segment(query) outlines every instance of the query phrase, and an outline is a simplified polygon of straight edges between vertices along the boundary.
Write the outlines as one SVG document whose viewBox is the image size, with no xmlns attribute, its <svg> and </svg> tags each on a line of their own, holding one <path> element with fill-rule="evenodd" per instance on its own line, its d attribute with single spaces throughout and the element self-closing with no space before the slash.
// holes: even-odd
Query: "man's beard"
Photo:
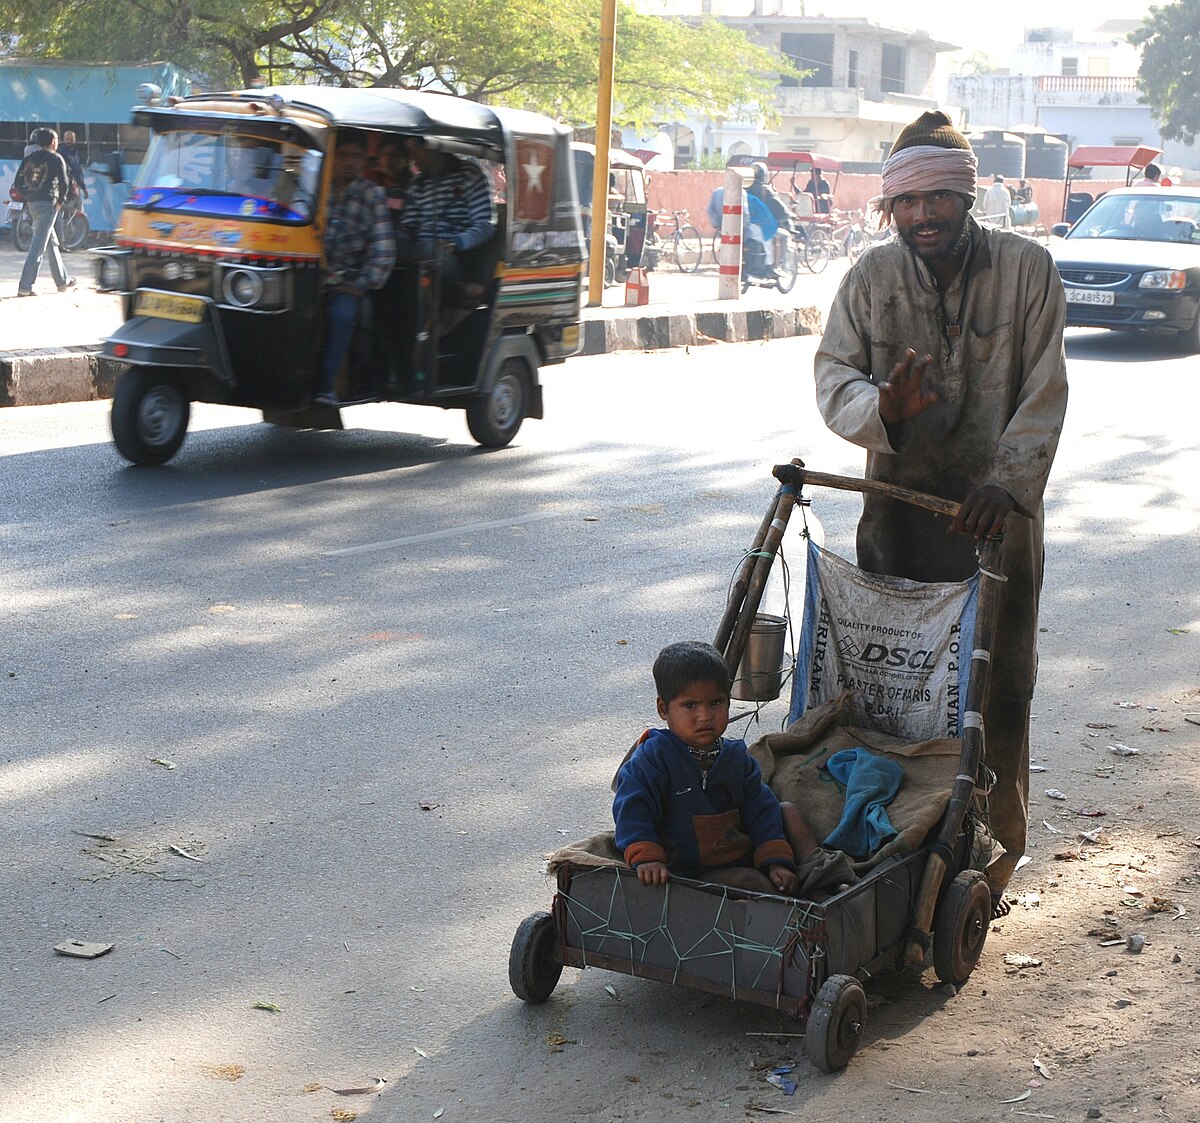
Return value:
<svg viewBox="0 0 1200 1123">
<path fill-rule="evenodd" d="M 957 223 L 925 222 L 911 224 L 907 230 L 898 230 L 900 237 L 916 255 L 927 261 L 940 261 L 952 258 L 963 248 L 967 226 L 967 215 L 965 211 Z M 933 247 L 924 247 L 911 236 L 914 230 L 941 230 L 950 236 L 940 240 L 938 245 Z"/>
</svg>

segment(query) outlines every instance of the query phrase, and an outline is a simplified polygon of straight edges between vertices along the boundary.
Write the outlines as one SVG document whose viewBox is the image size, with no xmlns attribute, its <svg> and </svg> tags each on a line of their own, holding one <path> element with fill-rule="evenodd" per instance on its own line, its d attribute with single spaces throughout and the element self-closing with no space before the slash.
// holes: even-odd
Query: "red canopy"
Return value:
<svg viewBox="0 0 1200 1123">
<path fill-rule="evenodd" d="M 732 156 L 727 163 L 731 166 L 748 166 L 757 162 L 765 163 L 768 169 L 775 171 L 814 167 L 820 170 L 838 172 L 842 169 L 842 162 L 839 158 L 813 152 L 773 151 L 762 157 L 747 155 Z"/>
<path fill-rule="evenodd" d="M 1145 146 L 1080 146 L 1068 158 L 1068 168 L 1101 167 L 1130 167 L 1141 169 L 1161 156 L 1162 149 Z"/>
</svg>

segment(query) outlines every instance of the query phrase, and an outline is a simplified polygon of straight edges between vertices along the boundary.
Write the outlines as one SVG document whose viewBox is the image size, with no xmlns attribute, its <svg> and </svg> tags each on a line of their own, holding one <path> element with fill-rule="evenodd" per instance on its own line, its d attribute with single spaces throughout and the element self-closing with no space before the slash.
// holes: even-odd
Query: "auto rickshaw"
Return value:
<svg viewBox="0 0 1200 1123">
<path fill-rule="evenodd" d="M 634 154 L 615 148 L 609 151 L 609 191 L 608 195 L 609 227 L 606 239 L 605 270 L 605 287 L 625 281 L 633 268 L 651 264 L 643 260 L 647 234 L 647 178 L 643 162 Z M 595 145 L 577 142 L 571 145 L 585 233 L 590 248 L 592 195 L 594 180 Z"/>
<path fill-rule="evenodd" d="M 344 129 L 368 141 L 368 174 L 385 141 L 404 145 L 408 139 L 476 161 L 489 178 L 495 218 L 493 238 L 460 257 L 463 276 L 443 285 L 437 259 L 398 262 L 391 281 L 364 303 L 351 353 L 340 373 L 337 394 L 341 404 L 393 401 L 465 410 L 470 435 L 487 448 L 508 445 L 526 417 L 543 417 L 540 366 L 562 362 L 579 349 L 584 246 L 567 128 L 535 113 L 484 106 L 447 95 L 380 89 L 280 87 L 163 100 L 151 89 L 133 121 L 151 130 L 151 142 L 122 212 L 115 245 L 96 251 L 98 288 L 121 294 L 126 321 L 105 343 L 102 353 L 127 365 L 116 384 L 111 417 L 114 442 L 123 456 L 138 465 L 168 462 L 184 441 L 193 400 L 261 409 L 265 421 L 297 428 L 341 429 L 341 410 L 311 402 L 325 319 L 323 245 L 332 187 L 332 156 Z"/>
</svg>

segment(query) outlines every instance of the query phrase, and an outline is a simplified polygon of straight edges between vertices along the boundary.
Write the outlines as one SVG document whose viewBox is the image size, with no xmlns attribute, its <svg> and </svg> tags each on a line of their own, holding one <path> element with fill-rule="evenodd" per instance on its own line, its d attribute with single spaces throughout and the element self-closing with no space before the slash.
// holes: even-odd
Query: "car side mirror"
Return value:
<svg viewBox="0 0 1200 1123">
<path fill-rule="evenodd" d="M 1069 232 L 1071 228 L 1071 224 L 1064 222 L 1053 224 L 1050 231 L 1051 235 L 1059 237 L 1065 237 Z"/>
</svg>

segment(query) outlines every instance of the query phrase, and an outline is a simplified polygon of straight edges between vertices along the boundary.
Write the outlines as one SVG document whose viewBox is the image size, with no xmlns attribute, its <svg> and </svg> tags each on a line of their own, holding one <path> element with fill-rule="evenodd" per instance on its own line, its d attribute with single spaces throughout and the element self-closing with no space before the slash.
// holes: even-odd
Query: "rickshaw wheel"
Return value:
<svg viewBox="0 0 1200 1123">
<path fill-rule="evenodd" d="M 816 996 L 806 1025 L 805 1042 L 806 1052 L 812 1064 L 823 1072 L 836 1072 L 845 1068 L 859 1046 L 866 1019 L 866 996 L 856 978 L 843 974 L 834 974 L 827 979 Z"/>
<path fill-rule="evenodd" d="M 472 437 L 484 447 L 499 448 L 508 445 L 515 436 L 525 416 L 526 368 L 520 360 L 510 358 L 504 361 L 488 394 L 470 399 L 466 409 L 467 424 Z"/>
<path fill-rule="evenodd" d="M 553 991 L 561 975 L 562 965 L 557 954 L 557 929 L 552 916 L 547 912 L 539 911 L 526 918 L 519 926 L 513 940 L 509 960 L 509 981 L 514 994 L 522 1001 L 533 1004 L 543 1004 Z"/>
<path fill-rule="evenodd" d="M 968 980 L 982 952 L 991 918 L 991 894 L 984 876 L 979 870 L 965 870 L 957 875 L 947 890 L 934 918 L 933 957 L 936 974 L 941 981 L 960 987 Z"/>
<path fill-rule="evenodd" d="M 190 413 L 190 403 L 178 382 L 171 373 L 151 368 L 134 368 L 122 375 L 116 385 L 110 417 L 110 424 L 114 442 L 120 454 L 135 465 L 158 466 L 170 460 L 181 446 L 186 434 Z"/>
</svg>

